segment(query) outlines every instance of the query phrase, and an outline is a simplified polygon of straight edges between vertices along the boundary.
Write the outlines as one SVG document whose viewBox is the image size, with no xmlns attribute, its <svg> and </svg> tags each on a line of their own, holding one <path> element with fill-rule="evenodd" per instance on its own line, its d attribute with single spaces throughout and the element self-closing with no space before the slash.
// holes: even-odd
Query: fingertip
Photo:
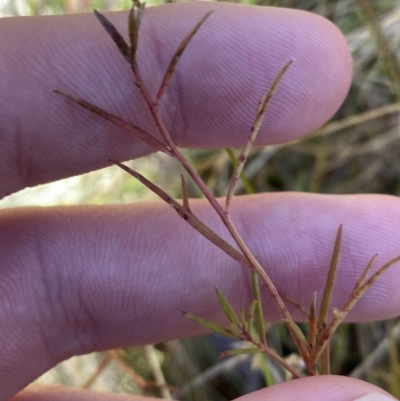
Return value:
<svg viewBox="0 0 400 401">
<path fill-rule="evenodd" d="M 320 127 L 338 110 L 348 92 L 352 76 L 352 58 L 346 39 L 337 27 L 328 20 L 318 15 L 300 10 L 228 4 L 212 4 L 216 11 L 186 50 L 170 88 L 169 99 L 173 107 L 166 106 L 167 114 L 176 116 L 169 123 L 179 145 L 185 147 L 202 146 L 211 147 L 242 146 L 247 137 L 261 94 L 269 87 L 280 70 L 289 60 L 296 60 L 282 79 L 271 103 L 257 141 L 259 145 L 280 143 L 300 137 Z M 199 2 L 160 7 L 154 11 L 154 17 L 161 19 L 170 14 L 169 21 L 177 19 L 176 28 L 181 31 L 174 40 L 178 41 L 196 20 L 211 6 L 207 3 Z M 179 16 L 188 15 L 186 27 Z M 175 44 L 163 56 L 167 59 Z M 176 109 L 178 103 L 182 108 Z M 179 111 L 179 117 L 174 111 Z"/>
<path fill-rule="evenodd" d="M 369 383 L 360 380 L 342 376 L 326 375 L 324 376 L 309 377 L 278 384 L 236 399 L 236 401 L 262 401 L 269 400 L 290 401 L 294 400 L 299 401 L 318 401 L 322 400 L 327 401 L 388 401 L 396 399 L 383 390 Z"/>
</svg>

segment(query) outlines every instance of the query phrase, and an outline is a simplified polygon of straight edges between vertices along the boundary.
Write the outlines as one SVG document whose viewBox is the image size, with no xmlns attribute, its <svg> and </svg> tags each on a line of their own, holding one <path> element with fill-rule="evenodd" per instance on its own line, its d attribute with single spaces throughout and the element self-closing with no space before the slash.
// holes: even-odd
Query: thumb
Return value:
<svg viewBox="0 0 400 401">
<path fill-rule="evenodd" d="M 258 391 L 235 400 L 236 401 L 263 401 L 268 400 L 291 401 L 318 401 L 322 400 L 327 401 L 392 401 L 396 399 L 383 390 L 369 383 L 351 378 L 340 376 L 327 375 L 325 376 L 309 377 L 278 384 Z"/>
</svg>

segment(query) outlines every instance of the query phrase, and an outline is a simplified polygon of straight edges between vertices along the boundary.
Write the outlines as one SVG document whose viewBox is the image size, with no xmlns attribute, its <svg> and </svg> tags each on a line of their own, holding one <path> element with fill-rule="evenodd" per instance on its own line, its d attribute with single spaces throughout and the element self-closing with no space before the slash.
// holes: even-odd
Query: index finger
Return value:
<svg viewBox="0 0 400 401">
<path fill-rule="evenodd" d="M 212 148 L 243 145 L 252 123 L 258 100 L 283 65 L 291 59 L 297 60 L 282 81 L 269 110 L 258 140 L 258 145 L 288 141 L 314 130 L 331 117 L 341 104 L 350 84 L 352 62 L 346 42 L 337 28 L 321 17 L 301 11 L 215 3 L 188 3 L 155 7 L 147 10 L 141 27 L 138 59 L 145 79 L 154 95 L 157 90 L 174 50 L 191 27 L 210 9 L 216 10 L 197 34 L 183 56 L 163 102 L 162 113 L 166 125 L 178 146 Z M 56 88 L 85 99 L 157 135 L 150 115 L 135 85 L 129 67 L 92 14 L 50 17 L 2 19 L 0 25 L 0 69 L 2 76 L 0 83 L 0 185 L 1 197 L 23 188 L 104 167 L 109 159 L 125 160 L 151 153 L 151 149 L 111 124 L 48 91 Z M 126 32 L 127 13 L 115 13 L 108 16 L 122 32 Z"/>
</svg>

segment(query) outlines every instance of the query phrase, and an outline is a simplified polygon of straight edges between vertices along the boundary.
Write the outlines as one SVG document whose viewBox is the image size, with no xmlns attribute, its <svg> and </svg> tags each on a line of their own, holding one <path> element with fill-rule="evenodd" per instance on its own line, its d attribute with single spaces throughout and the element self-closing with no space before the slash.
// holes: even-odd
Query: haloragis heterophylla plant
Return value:
<svg viewBox="0 0 400 401">
<path fill-rule="evenodd" d="M 163 121 L 160 111 L 160 106 L 185 50 L 200 28 L 207 29 L 207 21 L 214 16 L 212 10 L 205 14 L 183 39 L 173 55 L 156 94 L 152 96 L 142 76 L 137 51 L 140 35 L 140 27 L 144 14 L 144 3 L 135 0 L 129 15 L 128 43 L 106 17 L 96 11 L 96 17 L 107 32 L 130 67 L 133 74 L 133 90 L 140 91 L 153 118 L 162 140 L 143 129 L 77 97 L 55 90 L 80 105 L 122 128 L 151 147 L 177 160 L 205 197 L 230 235 L 233 242 L 229 243 L 203 222 L 191 209 L 185 176 L 181 174 L 182 200 L 178 201 L 136 171 L 115 160 L 110 161 L 132 175 L 157 195 L 183 219 L 202 235 L 252 273 L 253 302 L 241 311 L 235 311 L 221 290 L 217 289 L 217 297 L 228 321 L 226 327 L 184 311 L 183 313 L 189 318 L 213 331 L 238 340 L 242 340 L 252 344 L 251 348 L 241 348 L 225 352 L 224 355 L 262 352 L 279 363 L 296 378 L 301 376 L 291 365 L 268 345 L 265 334 L 265 324 L 259 286 L 259 280 L 267 290 L 291 336 L 305 365 L 308 375 L 326 374 L 330 373 L 329 353 L 329 341 L 337 328 L 357 302 L 382 274 L 394 264 L 400 260 L 400 256 L 389 261 L 370 273 L 377 255 L 371 255 L 371 259 L 365 268 L 345 302 L 337 308 L 330 303 L 340 260 L 343 226 L 338 221 L 338 229 L 324 291 L 320 301 L 315 293 L 307 307 L 297 305 L 296 301 L 278 292 L 268 273 L 268 266 L 262 266 L 251 251 L 238 230 L 231 215 L 231 207 L 237 183 L 241 175 L 247 159 L 275 93 L 284 77 L 296 66 L 295 60 L 287 60 L 255 106 L 255 116 L 248 134 L 246 143 L 237 160 L 227 191 L 224 203 L 219 202 L 178 148 Z M 293 304 L 305 314 L 309 324 L 306 332 L 295 322 L 290 311 Z"/>
</svg>

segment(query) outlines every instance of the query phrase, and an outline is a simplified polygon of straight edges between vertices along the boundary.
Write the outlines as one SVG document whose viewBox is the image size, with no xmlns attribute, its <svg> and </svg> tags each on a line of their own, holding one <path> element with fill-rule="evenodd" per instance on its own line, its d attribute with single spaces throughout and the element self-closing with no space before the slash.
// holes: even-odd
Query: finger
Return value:
<svg viewBox="0 0 400 401">
<path fill-rule="evenodd" d="M 274 400 L 291 401 L 294 399 L 300 401 L 319 401 L 322 399 L 328 401 L 388 401 L 396 399 L 383 390 L 369 383 L 362 381 L 345 377 L 335 376 L 321 376 L 295 380 L 270 387 L 264 389 L 239 398 L 235 401 L 255 401 Z M 79 389 L 73 389 L 62 387 L 39 386 L 35 385 L 22 392 L 10 401 L 144 401 L 148 400 L 147 398 L 127 396 L 114 394 L 105 394 Z"/>
<path fill-rule="evenodd" d="M 250 305 L 252 297 L 249 270 L 236 262 L 193 230 L 169 208 L 159 202 L 133 206 L 86 207 L 6 210 L 0 212 L 0 252 L 1 256 L 0 307 L 0 333 L 2 344 L 0 363 L 0 388 L 12 388 L 14 393 L 56 363 L 73 355 L 131 345 L 140 345 L 200 334 L 204 329 L 181 315 L 180 311 L 186 311 L 223 324 L 227 322 L 216 299 L 215 286 L 220 287 L 237 310 Z M 400 253 L 400 211 L 398 198 L 377 195 L 335 196 L 288 193 L 236 198 L 232 214 L 240 232 L 281 293 L 293 298 L 303 305 L 309 305 L 315 290 L 321 300 L 338 225 L 344 224 L 343 251 L 331 305 L 341 308 L 359 276 L 373 254 L 380 253 L 374 269 Z M 350 314 L 350 321 L 380 320 L 398 315 L 400 308 L 399 280 L 400 271 L 397 265 L 378 280 Z M 228 239 L 225 229 L 205 203 L 201 200 L 191 202 L 194 212 L 221 235 Z M 278 312 L 264 288 L 265 315 L 269 321 L 280 320 Z M 305 318 L 294 309 L 293 315 L 301 320 Z"/>
<path fill-rule="evenodd" d="M 379 388 L 369 383 L 345 377 L 337 376 L 320 376 L 318 377 L 312 377 L 301 379 L 279 384 L 239 398 L 235 401 L 259 401 L 270 400 L 291 401 L 295 399 L 299 401 L 318 401 L 322 400 L 327 401 L 385 401 L 396 400 L 391 395 Z"/>
<path fill-rule="evenodd" d="M 138 58 L 151 93 L 155 93 L 174 51 L 182 38 L 209 9 L 216 10 L 198 33 L 182 57 L 162 105 L 161 113 L 178 146 L 211 148 L 243 145 L 253 121 L 258 100 L 283 65 L 292 59 L 296 60 L 284 78 L 275 96 L 257 144 L 284 142 L 308 133 L 324 123 L 337 110 L 348 90 L 351 78 L 352 64 L 347 44 L 338 29 L 325 19 L 306 12 L 274 8 L 260 8 L 240 5 L 202 2 L 157 7 L 146 10 L 142 26 Z M 2 145 L 0 152 L 0 186 L 3 196 L 19 189 L 104 167 L 109 159 L 125 160 L 149 153 L 151 149 L 110 124 L 49 90 L 56 88 L 85 99 L 157 135 L 157 130 L 134 82 L 129 67 L 93 15 L 51 17 L 3 19 L 0 25 L 0 60 L 3 77 L 0 86 L 0 137 Z M 108 15 L 122 32 L 126 32 L 126 12 Z"/>
</svg>

